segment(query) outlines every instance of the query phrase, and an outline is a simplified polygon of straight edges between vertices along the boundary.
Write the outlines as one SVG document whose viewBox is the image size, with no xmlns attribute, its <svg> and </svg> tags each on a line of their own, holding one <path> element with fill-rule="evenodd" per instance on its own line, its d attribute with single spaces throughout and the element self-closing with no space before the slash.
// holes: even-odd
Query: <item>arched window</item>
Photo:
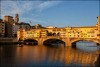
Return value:
<svg viewBox="0 0 100 67">
<path fill-rule="evenodd" d="M 53 36 L 56 36 L 56 33 L 53 33 Z"/>
<path fill-rule="evenodd" d="M 60 36 L 60 33 L 57 33 L 57 36 Z"/>
</svg>

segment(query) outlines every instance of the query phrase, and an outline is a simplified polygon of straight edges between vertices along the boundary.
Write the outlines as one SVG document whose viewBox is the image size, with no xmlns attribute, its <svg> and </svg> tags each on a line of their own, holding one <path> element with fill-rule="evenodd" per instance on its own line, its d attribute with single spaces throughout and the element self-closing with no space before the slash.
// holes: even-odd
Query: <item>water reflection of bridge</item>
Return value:
<svg viewBox="0 0 100 67">
<path fill-rule="evenodd" d="M 78 50 L 74 48 L 68 47 L 62 48 L 64 47 L 60 48 L 53 48 L 44 46 L 40 47 L 42 46 L 37 46 L 28 48 L 22 50 L 21 48 L 18 48 L 17 54 L 18 52 L 17 56 L 18 55 L 17 57 L 20 57 L 20 53 L 23 57 L 21 57 L 25 62 L 25 58 L 31 53 L 30 59 L 31 57 L 32 62 L 38 63 L 43 61 L 46 60 L 49 62 L 60 62 L 65 64 L 66 65 L 70 66 L 71 64 L 75 64 L 83 66 L 94 66 L 96 61 L 97 61 L 98 57 L 98 54 L 96 52 L 92 53 L 93 52 L 87 53 L 83 52 Z M 31 51 L 35 51 L 33 52 L 29 52 L 29 48 Z"/>
<path fill-rule="evenodd" d="M 98 57 L 98 55 L 95 55 L 95 52 L 93 56 L 93 53 L 84 53 L 77 50 L 70 48 L 65 49 L 63 50 L 64 49 L 60 50 L 56 50 L 55 54 L 51 54 L 53 55 L 49 57 L 52 58 L 56 60 L 57 61 L 63 62 L 68 65 L 75 64 L 84 65 L 82 66 L 86 65 L 86 66 L 90 65 L 94 65 L 94 64 L 96 61 Z M 54 56 L 55 56 L 55 57 L 54 58 Z M 57 57 L 56 58 L 56 56 L 57 56 Z"/>
</svg>

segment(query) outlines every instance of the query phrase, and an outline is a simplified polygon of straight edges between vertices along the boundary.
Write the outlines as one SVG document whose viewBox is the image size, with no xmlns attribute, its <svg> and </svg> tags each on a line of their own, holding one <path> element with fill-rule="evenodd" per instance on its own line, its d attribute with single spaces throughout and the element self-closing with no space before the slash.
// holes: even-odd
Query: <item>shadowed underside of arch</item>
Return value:
<svg viewBox="0 0 100 67">
<path fill-rule="evenodd" d="M 24 39 L 24 44 L 31 45 L 38 45 L 38 41 L 34 39 L 26 39 L 25 41 Z"/>
<path fill-rule="evenodd" d="M 99 40 L 95 39 L 75 39 L 71 41 L 71 44 L 73 45 L 77 44 L 75 43 L 81 41 L 85 41 L 96 42 L 98 44 L 100 44 Z"/>
<path fill-rule="evenodd" d="M 57 45 L 63 44 L 64 46 L 65 42 L 64 41 L 59 39 L 53 38 L 49 39 L 45 39 L 47 40 L 43 41 L 43 45 L 49 45 L 56 44 L 54 45 L 59 44 Z"/>
<path fill-rule="evenodd" d="M 57 44 L 59 44 L 59 42 L 62 43 L 60 42 L 64 43 L 65 46 L 72 46 L 72 44 L 76 44 L 76 42 L 81 41 L 90 41 L 98 43 L 100 46 L 100 41 L 96 38 L 63 38 L 55 36 L 56 37 L 52 36 L 54 37 L 50 36 L 52 37 L 39 38 L 25 38 L 24 42 L 35 42 L 33 41 L 37 42 L 38 45 L 51 44 L 53 42 L 54 44 L 56 39 L 57 40 L 60 41 L 55 43 Z"/>
</svg>

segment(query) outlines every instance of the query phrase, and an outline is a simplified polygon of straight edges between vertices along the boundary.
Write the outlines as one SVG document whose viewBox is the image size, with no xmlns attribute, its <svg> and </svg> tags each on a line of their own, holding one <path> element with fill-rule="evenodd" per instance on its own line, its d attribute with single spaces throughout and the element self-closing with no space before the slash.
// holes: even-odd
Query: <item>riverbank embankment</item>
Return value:
<svg viewBox="0 0 100 67">
<path fill-rule="evenodd" d="M 0 44 L 23 44 L 23 42 L 17 40 L 19 39 L 16 38 L 0 38 Z"/>
</svg>

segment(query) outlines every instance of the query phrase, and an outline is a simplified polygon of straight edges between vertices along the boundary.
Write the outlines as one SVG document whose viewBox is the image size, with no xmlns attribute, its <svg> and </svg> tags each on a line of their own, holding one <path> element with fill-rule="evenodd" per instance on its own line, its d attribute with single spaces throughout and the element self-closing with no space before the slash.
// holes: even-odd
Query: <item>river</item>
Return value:
<svg viewBox="0 0 100 67">
<path fill-rule="evenodd" d="M 83 43 L 77 43 L 76 48 L 70 47 L 53 47 L 45 46 L 41 46 L 35 45 L 37 46 L 24 45 L 24 47 L 17 47 L 19 46 L 14 44 L 12 45 L 0 45 L 0 67 L 3 66 L 80 66 L 78 67 L 83 66 L 81 67 L 88 66 L 92 66 L 90 67 L 95 66 L 100 66 L 100 51 L 99 47 L 94 44 L 96 43 L 87 43 L 81 42 Z"/>
</svg>

